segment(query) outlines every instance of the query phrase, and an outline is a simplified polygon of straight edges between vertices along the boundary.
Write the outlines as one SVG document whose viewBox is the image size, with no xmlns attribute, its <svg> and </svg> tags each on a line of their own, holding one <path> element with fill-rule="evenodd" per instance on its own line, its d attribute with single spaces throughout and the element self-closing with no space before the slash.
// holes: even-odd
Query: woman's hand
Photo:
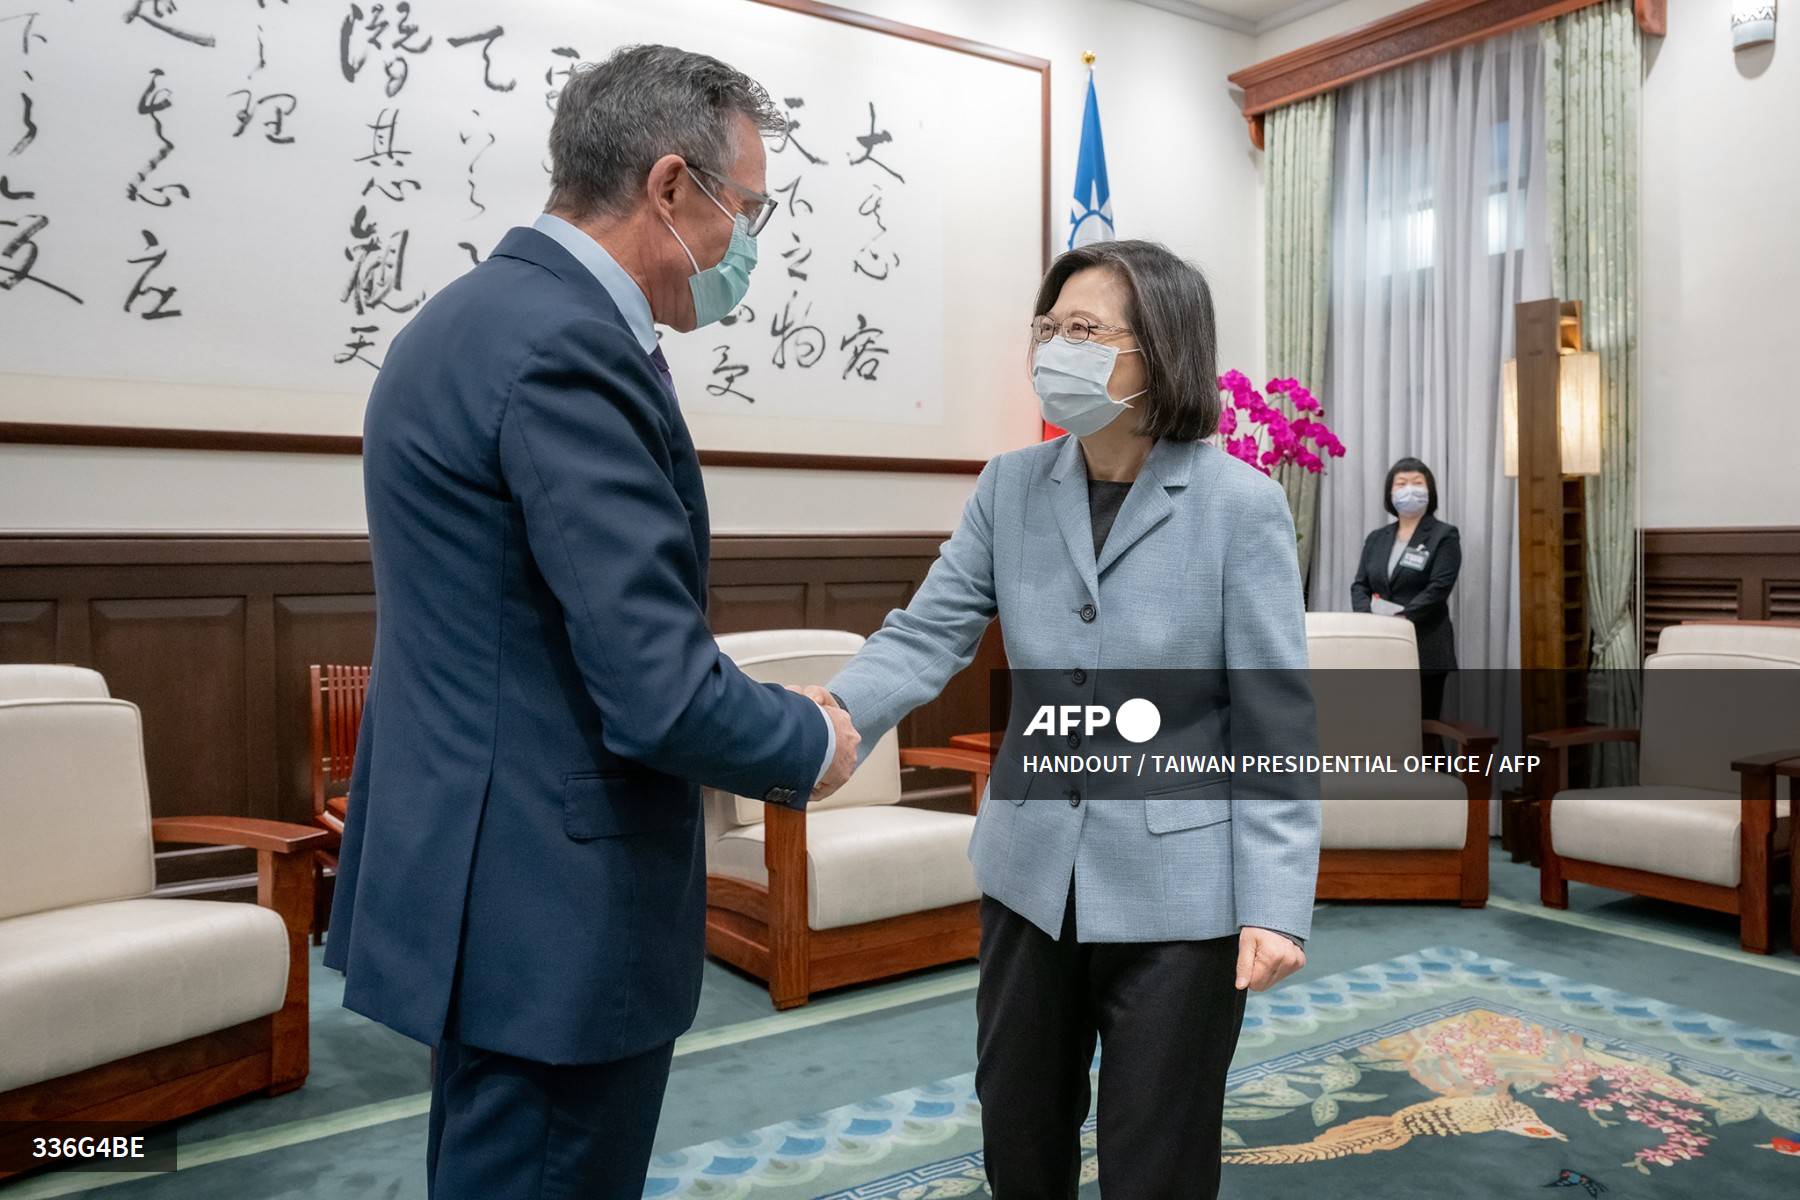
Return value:
<svg viewBox="0 0 1800 1200">
<path fill-rule="evenodd" d="M 1241 929 L 1235 986 L 1240 990 L 1265 991 L 1304 966 L 1306 961 L 1304 950 L 1287 936 L 1267 929 L 1246 926 Z"/>
</svg>

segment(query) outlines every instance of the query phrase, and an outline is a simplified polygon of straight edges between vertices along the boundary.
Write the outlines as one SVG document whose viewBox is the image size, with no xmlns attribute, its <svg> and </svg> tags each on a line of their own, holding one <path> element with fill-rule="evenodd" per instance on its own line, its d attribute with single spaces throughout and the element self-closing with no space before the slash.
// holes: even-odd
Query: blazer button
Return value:
<svg viewBox="0 0 1800 1200">
<path fill-rule="evenodd" d="M 1077 668 L 1071 673 L 1070 677 L 1071 683 L 1077 686 L 1083 685 L 1087 680 L 1087 674 L 1084 670 Z"/>
<path fill-rule="evenodd" d="M 1078 612 L 1081 620 L 1086 623 L 1091 623 L 1097 618 L 1097 608 L 1091 603 L 1085 603 Z"/>
<path fill-rule="evenodd" d="M 1072 808 L 1078 808 L 1081 802 L 1081 794 L 1078 788 L 1070 788 L 1067 794 L 1069 803 Z"/>
<path fill-rule="evenodd" d="M 1067 744 L 1072 748 L 1077 748 L 1081 745 L 1082 739 L 1081 734 L 1077 732 L 1071 732 L 1067 738 Z"/>
</svg>

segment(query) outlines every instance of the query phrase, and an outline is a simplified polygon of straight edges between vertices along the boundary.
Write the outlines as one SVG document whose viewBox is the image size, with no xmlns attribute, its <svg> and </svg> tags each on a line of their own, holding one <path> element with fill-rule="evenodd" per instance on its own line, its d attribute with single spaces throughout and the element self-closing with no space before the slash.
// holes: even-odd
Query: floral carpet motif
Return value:
<svg viewBox="0 0 1800 1200">
<path fill-rule="evenodd" d="M 1442 946 L 1251 997 L 1238 1057 L 1227 1087 L 1224 1194 L 1261 1197 L 1507 1195 L 1566 1188 L 1573 1197 L 1752 1197 L 1800 1194 L 1800 1039 Z M 985 1193 L 973 1075 L 965 1075 L 656 1158 L 647 1197 L 825 1197 L 831 1200 L 924 1200 Z M 1083 1129 L 1084 1194 L 1098 1179 L 1094 1118 Z"/>
</svg>

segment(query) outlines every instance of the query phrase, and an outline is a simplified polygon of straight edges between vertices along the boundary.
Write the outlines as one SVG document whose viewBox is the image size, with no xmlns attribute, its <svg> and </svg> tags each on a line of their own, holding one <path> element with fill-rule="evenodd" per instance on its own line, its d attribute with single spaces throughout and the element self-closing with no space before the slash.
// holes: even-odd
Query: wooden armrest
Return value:
<svg viewBox="0 0 1800 1200">
<path fill-rule="evenodd" d="M 963 771 L 967 773 L 986 775 L 992 771 L 992 762 L 989 755 L 980 751 L 942 747 L 904 748 L 899 751 L 900 766 L 936 767 Z"/>
<path fill-rule="evenodd" d="M 1577 726 L 1527 735 L 1526 744 L 1554 749 L 1578 745 L 1585 745 L 1606 742 L 1635 742 L 1639 740 L 1639 729 L 1597 726 Z"/>
<path fill-rule="evenodd" d="M 153 842 L 237 846 L 283 855 L 320 848 L 330 843 L 332 834 L 322 828 L 261 819 L 220 816 L 159 817 L 152 821 Z"/>
<path fill-rule="evenodd" d="M 1434 719 L 1427 719 L 1422 722 L 1424 732 L 1448 738 L 1465 747 L 1476 747 L 1485 744 L 1496 744 L 1499 738 L 1494 732 L 1469 723 Z"/>
<path fill-rule="evenodd" d="M 1800 749 L 1791 748 L 1742 757 L 1732 761 L 1731 768 L 1735 773 L 1771 776 L 1779 773 L 1785 775 L 1800 773 Z"/>
<path fill-rule="evenodd" d="M 332 796 L 325 803 L 325 810 L 336 817 L 340 823 L 347 820 L 347 796 Z"/>
</svg>

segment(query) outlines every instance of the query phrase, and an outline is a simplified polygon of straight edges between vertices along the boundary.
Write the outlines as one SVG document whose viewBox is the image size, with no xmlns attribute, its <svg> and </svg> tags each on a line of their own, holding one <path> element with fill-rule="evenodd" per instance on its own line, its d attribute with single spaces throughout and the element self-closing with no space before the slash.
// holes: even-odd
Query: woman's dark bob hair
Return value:
<svg viewBox="0 0 1800 1200">
<path fill-rule="evenodd" d="M 1387 474 L 1382 496 L 1384 508 L 1397 519 L 1399 515 L 1392 501 L 1392 493 L 1395 476 L 1403 472 L 1418 472 L 1425 477 L 1428 495 L 1427 505 L 1423 517 L 1434 517 L 1438 506 L 1438 491 L 1433 473 L 1423 461 L 1415 457 L 1404 457 L 1394 463 Z"/>
<path fill-rule="evenodd" d="M 1066 281 L 1077 272 L 1094 267 L 1108 268 L 1124 281 L 1127 297 L 1124 318 L 1142 352 L 1146 373 L 1146 394 L 1132 404 L 1140 410 L 1136 432 L 1147 437 L 1183 442 L 1198 440 L 1216 432 L 1221 409 L 1217 362 L 1217 331 L 1211 293 L 1202 271 L 1161 244 L 1142 240 L 1103 241 L 1069 250 L 1054 259 L 1039 288 L 1033 314 L 1040 317 L 1054 307 Z"/>
</svg>

